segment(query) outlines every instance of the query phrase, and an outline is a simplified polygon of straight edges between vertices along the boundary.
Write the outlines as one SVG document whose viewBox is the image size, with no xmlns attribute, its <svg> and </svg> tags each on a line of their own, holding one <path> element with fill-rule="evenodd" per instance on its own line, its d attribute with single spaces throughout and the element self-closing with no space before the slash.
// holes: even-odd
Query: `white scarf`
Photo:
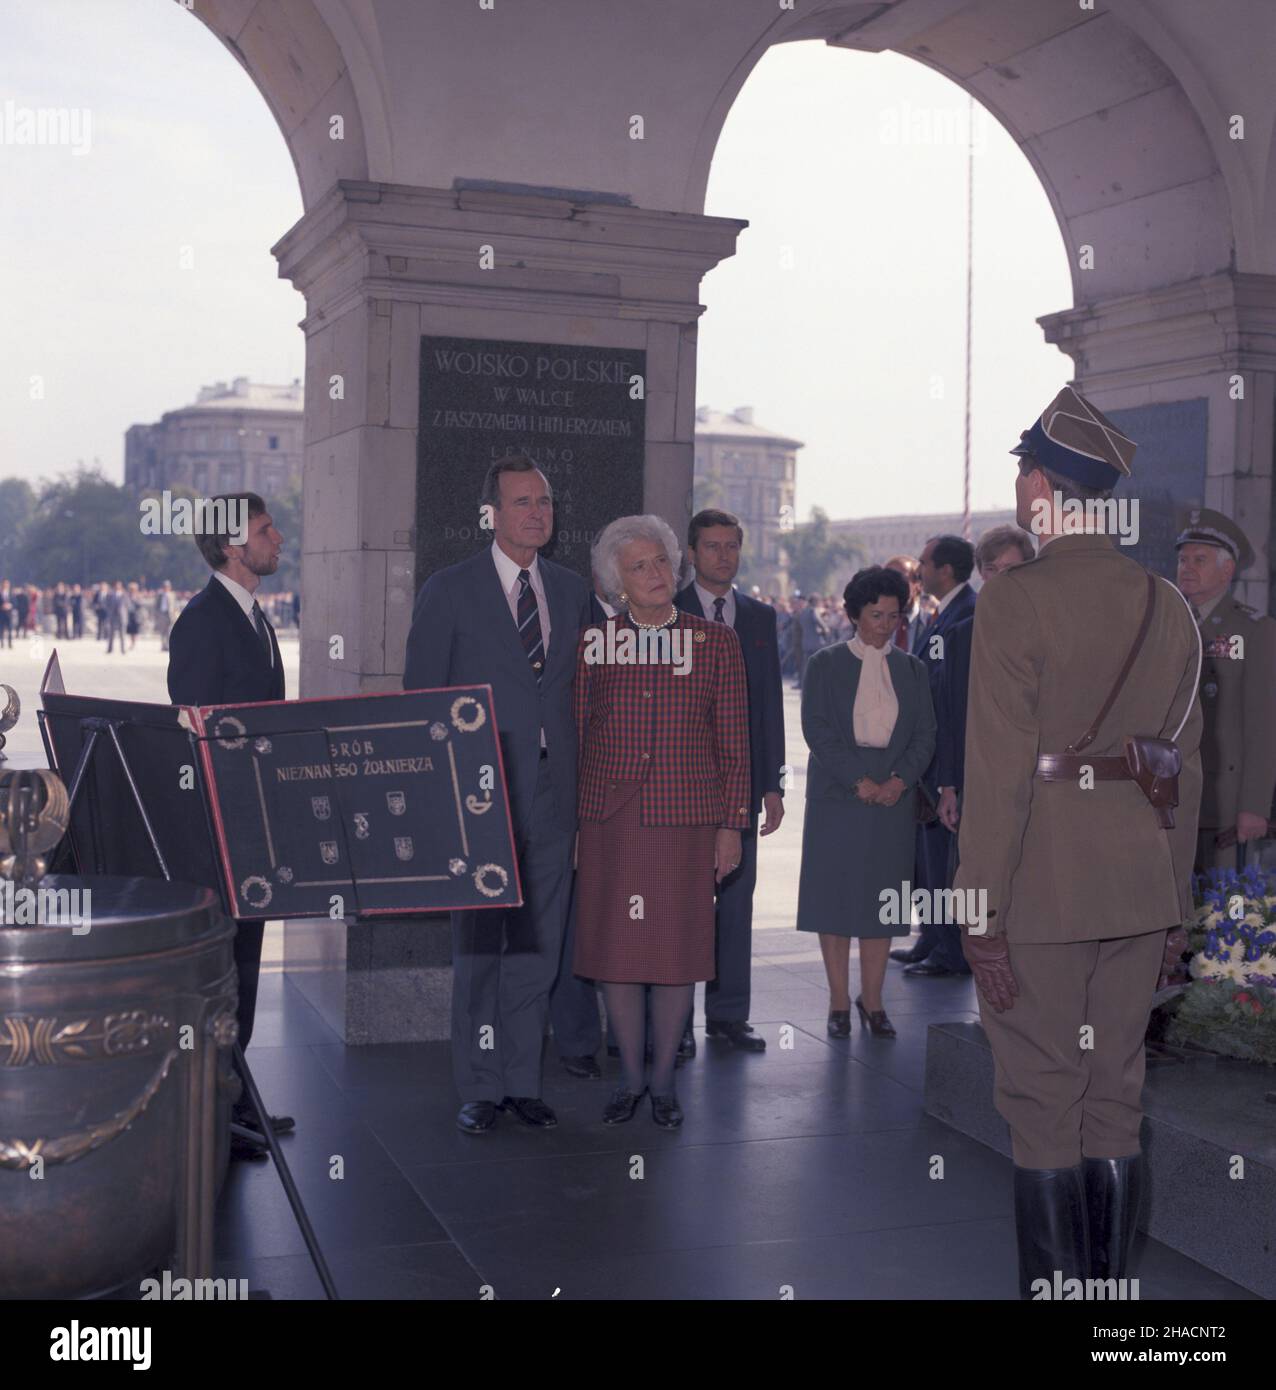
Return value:
<svg viewBox="0 0 1276 1390">
<path fill-rule="evenodd" d="M 898 704 L 887 662 L 890 642 L 879 648 L 866 645 L 858 635 L 847 643 L 850 650 L 861 662 L 860 676 L 853 709 L 853 729 L 857 744 L 862 747 L 883 748 L 889 745 L 898 716 Z"/>
</svg>

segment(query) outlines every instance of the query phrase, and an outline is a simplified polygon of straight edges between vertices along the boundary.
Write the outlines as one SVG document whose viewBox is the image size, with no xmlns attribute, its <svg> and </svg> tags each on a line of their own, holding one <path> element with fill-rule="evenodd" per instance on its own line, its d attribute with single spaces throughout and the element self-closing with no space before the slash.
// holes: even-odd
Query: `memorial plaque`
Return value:
<svg viewBox="0 0 1276 1390">
<path fill-rule="evenodd" d="M 197 712 L 218 850 L 233 915 L 242 918 L 334 915 L 352 916 L 518 906 L 521 895 L 500 752 L 487 685 L 395 694 L 202 708 Z"/>
<path fill-rule="evenodd" d="M 634 378 L 646 378 L 644 350 L 426 336 L 421 341 L 416 534 L 416 585 L 436 570 L 464 559 L 493 540 L 480 521 L 478 499 L 486 469 L 498 458 L 523 452 L 533 459 L 551 482 L 555 501 L 554 534 L 541 553 L 590 580 L 589 550 L 596 533 L 617 516 L 642 512 L 646 400 L 634 397 Z"/>
<path fill-rule="evenodd" d="M 1104 412 L 1137 445 L 1132 476 L 1122 479 L 1114 494 L 1119 498 L 1139 498 L 1139 541 L 1133 545 L 1120 547 L 1121 553 L 1131 556 L 1150 570 L 1174 581 L 1178 567 L 1174 542 L 1179 530 L 1178 517 L 1188 508 L 1203 505 L 1207 462 L 1208 401 L 1203 397 Z"/>
</svg>

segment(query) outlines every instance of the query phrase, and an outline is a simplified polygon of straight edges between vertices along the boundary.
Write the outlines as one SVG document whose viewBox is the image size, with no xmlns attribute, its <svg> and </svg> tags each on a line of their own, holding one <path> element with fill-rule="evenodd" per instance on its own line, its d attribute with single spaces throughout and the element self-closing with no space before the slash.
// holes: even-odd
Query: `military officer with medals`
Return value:
<svg viewBox="0 0 1276 1390">
<path fill-rule="evenodd" d="M 1197 870 L 1235 866 L 1235 844 L 1265 837 L 1276 784 L 1276 621 L 1238 602 L 1230 592 L 1236 574 L 1252 565 L 1254 553 L 1242 529 L 1230 518 L 1215 510 L 1197 509 L 1188 513 L 1176 543 L 1178 555 L 1177 584 L 1192 608 L 1201 631 L 1203 648 L 1200 694 L 1204 721 L 1201 746 L 1203 778 Z"/>
<path fill-rule="evenodd" d="M 986 924 L 963 928 L 962 946 L 977 981 L 981 1018 L 995 1061 L 995 1105 L 1010 1128 L 1014 1162 L 1014 1202 L 1021 1297 L 1041 1296 L 1040 1280 L 1124 1277 L 1138 1209 L 1141 1171 L 1140 1134 L 1145 1028 L 1166 957 L 1181 952 L 1181 933 L 1167 952 L 1167 932 L 1187 918 L 1200 782 L 1199 634 L 1183 595 L 1130 558 L 1083 508 L 1086 500 L 1103 500 L 1130 470 L 1136 445 L 1077 392 L 1065 387 L 1018 444 L 1017 522 L 1039 538 L 1039 556 L 990 579 L 981 591 L 973 628 L 966 743 L 966 776 L 957 890 L 986 890 Z M 1171 811 L 1173 765 L 1180 760 L 1177 809 Z"/>
</svg>

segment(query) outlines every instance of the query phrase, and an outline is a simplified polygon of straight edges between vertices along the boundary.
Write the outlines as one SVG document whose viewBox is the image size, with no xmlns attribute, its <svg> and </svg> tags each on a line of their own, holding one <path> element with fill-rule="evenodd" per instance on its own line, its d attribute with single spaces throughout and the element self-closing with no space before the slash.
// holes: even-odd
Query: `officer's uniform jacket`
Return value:
<svg viewBox="0 0 1276 1390">
<path fill-rule="evenodd" d="M 965 787 L 956 888 L 987 889 L 988 935 L 1004 934 L 1013 942 L 1067 942 L 1132 936 L 1174 926 L 1188 917 L 1201 781 L 1200 758 L 1201 713 L 1197 692 L 1200 643 L 1194 619 L 1182 596 L 1166 581 L 1157 579 L 1155 609 L 1145 644 L 1112 710 L 1085 752 L 1094 756 L 1120 755 L 1125 734 L 1177 737 L 1184 761 L 1175 830 L 1163 830 L 1143 793 L 1133 781 L 1047 782 L 1034 778 L 1038 754 L 1061 753 L 1087 730 L 1111 688 L 1134 640 L 1146 602 L 1146 571 L 1103 535 L 1060 536 L 1042 547 L 1039 557 L 989 580 L 981 591 L 974 621 L 966 737 Z"/>
<path fill-rule="evenodd" d="M 1200 826 L 1219 830 L 1235 825 L 1239 810 L 1266 817 L 1270 814 L 1276 780 L 1276 620 L 1258 614 L 1225 593 L 1202 623 L 1203 654 L 1200 693 L 1204 722 L 1201 744 L 1203 779 Z"/>
</svg>

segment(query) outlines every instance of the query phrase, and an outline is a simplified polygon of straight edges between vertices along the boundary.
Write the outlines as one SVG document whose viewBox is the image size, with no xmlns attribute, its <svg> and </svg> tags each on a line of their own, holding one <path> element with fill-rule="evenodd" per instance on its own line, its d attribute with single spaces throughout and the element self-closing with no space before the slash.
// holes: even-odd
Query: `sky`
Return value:
<svg viewBox="0 0 1276 1390">
<path fill-rule="evenodd" d="M 976 509 L 1011 505 L 1013 469 L 1007 451 L 1070 375 L 1071 361 L 1044 341 L 1034 318 L 1071 305 L 1064 246 L 1044 193 L 1025 158 L 997 123 L 941 75 L 901 56 L 860 54 L 807 42 L 772 48 L 750 76 L 729 115 L 713 163 L 705 212 L 749 220 L 736 252 L 703 280 L 697 401 L 723 410 L 752 404 L 757 422 L 804 441 L 797 470 L 799 519 L 816 503 L 834 517 L 961 509 L 963 451 L 967 131 L 975 143 L 972 503 Z M 256 87 L 214 36 L 179 5 L 152 0 L 47 0 L 0 7 L 0 105 L 66 108 L 77 117 L 70 146 L 0 146 L 0 475 L 38 480 L 99 459 L 108 478 L 123 479 L 124 430 L 194 400 L 200 386 L 238 376 L 283 383 L 304 375 L 303 297 L 279 277 L 270 249 L 303 212 L 296 177 L 282 137 Z"/>
</svg>

